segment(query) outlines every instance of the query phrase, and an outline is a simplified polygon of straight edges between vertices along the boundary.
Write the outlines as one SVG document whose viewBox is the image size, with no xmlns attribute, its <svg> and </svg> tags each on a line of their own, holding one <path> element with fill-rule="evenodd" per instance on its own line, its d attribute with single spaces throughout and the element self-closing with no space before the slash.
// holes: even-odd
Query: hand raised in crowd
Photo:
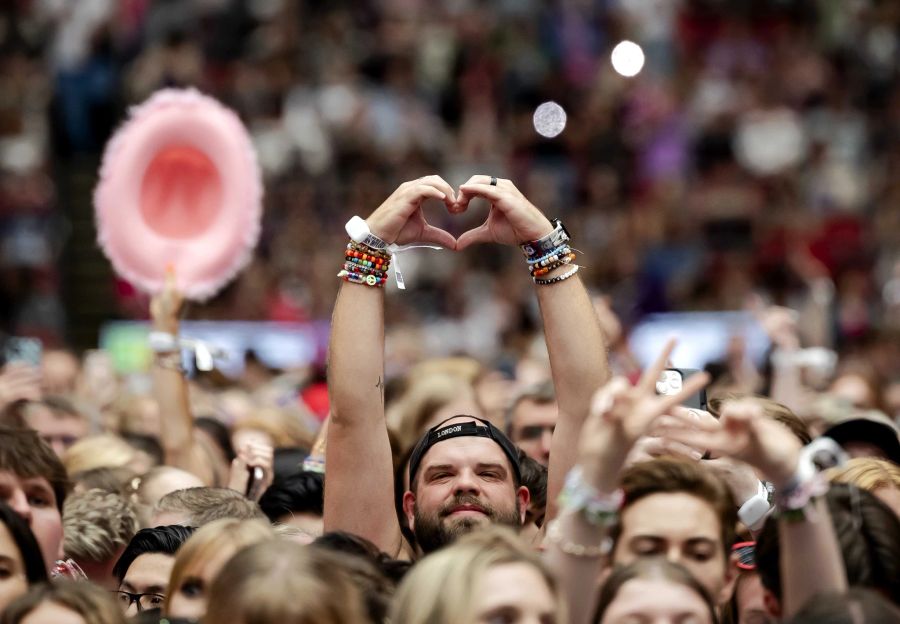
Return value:
<svg viewBox="0 0 900 624">
<path fill-rule="evenodd" d="M 42 398 L 41 385 L 41 369 L 22 362 L 10 362 L 4 366 L 0 374 L 0 409 L 11 403 L 20 400 L 38 401 Z"/>
<path fill-rule="evenodd" d="M 705 449 L 695 448 L 668 438 L 664 435 L 667 427 L 676 424 L 680 426 L 683 422 L 716 420 L 711 414 L 704 410 L 676 406 L 671 409 L 671 413 L 681 416 L 684 420 L 675 420 L 669 416 L 662 416 L 655 421 L 646 434 L 637 440 L 627 459 L 627 465 L 664 456 L 676 456 L 699 461 L 704 455 Z"/>
<path fill-rule="evenodd" d="M 488 216 L 483 224 L 462 234 L 457 242 L 457 249 L 461 250 L 473 244 L 494 242 L 505 245 L 518 245 L 526 241 L 538 240 L 554 230 L 553 226 L 547 217 L 524 196 L 510 180 L 502 179 L 493 179 L 489 176 L 475 175 L 461 186 L 457 203 L 457 211 L 465 210 L 472 198 L 482 198 L 490 202 L 491 206 Z"/>
<path fill-rule="evenodd" d="M 271 484 L 273 480 L 274 449 L 266 444 L 248 442 L 237 450 L 237 457 L 232 461 L 229 476 L 228 487 L 247 495 L 250 500 L 258 501 Z M 250 475 L 258 467 L 262 472 L 262 478 L 250 483 Z"/>
<path fill-rule="evenodd" d="M 656 420 L 647 435 L 642 437 L 637 441 L 627 459 L 627 465 L 664 456 L 675 456 L 696 461 L 703 459 L 708 450 L 704 447 L 695 447 L 671 438 L 667 433 L 670 427 L 674 426 L 679 429 L 689 428 L 696 429 L 705 426 L 715 426 L 719 421 L 706 410 L 677 406 L 671 409 L 671 416 L 664 415 Z M 737 501 L 741 503 L 758 493 L 759 480 L 753 469 L 745 463 L 736 461 L 728 457 L 720 457 L 710 458 L 704 459 L 703 465 L 717 474 L 728 484 Z"/>
<path fill-rule="evenodd" d="M 682 418 L 682 427 L 669 427 L 665 434 L 670 438 L 691 446 L 705 448 L 717 455 L 723 455 L 744 462 L 757 469 L 778 487 L 788 483 L 796 472 L 801 445 L 800 441 L 783 425 L 765 415 L 761 406 L 750 400 L 727 401 L 718 422 L 689 423 Z"/>
<path fill-rule="evenodd" d="M 800 340 L 798 330 L 798 314 L 795 310 L 781 306 L 769 306 L 755 313 L 757 318 L 773 345 L 782 350 L 792 351 L 800 348 Z"/>
<path fill-rule="evenodd" d="M 666 366 L 667 361 L 675 346 L 675 341 L 670 339 L 654 364 L 645 371 L 636 385 L 632 386 L 623 377 L 615 377 L 597 392 L 592 403 L 591 413 L 583 427 L 579 452 L 579 463 L 584 470 L 586 479 L 600 491 L 611 492 L 616 488 L 620 472 L 625 465 L 628 454 L 640 438 L 649 432 L 654 422 L 692 394 L 698 391 L 709 382 L 709 376 L 705 373 L 696 374 L 685 380 L 681 391 L 674 395 L 656 395 L 655 383 Z"/>
<path fill-rule="evenodd" d="M 449 249 L 455 249 L 457 241 L 451 234 L 428 223 L 422 211 L 422 204 L 427 200 L 432 199 L 444 202 L 448 210 L 453 211 L 456 205 L 456 198 L 452 187 L 439 176 L 433 175 L 402 183 L 366 220 L 371 232 L 386 242 L 402 244 L 420 242 L 437 244 Z"/>
<path fill-rule="evenodd" d="M 152 297 L 150 305 L 150 314 L 155 330 L 177 335 L 179 328 L 179 319 L 184 301 L 180 292 L 177 288 L 174 271 L 167 271 L 164 288 Z"/>
</svg>

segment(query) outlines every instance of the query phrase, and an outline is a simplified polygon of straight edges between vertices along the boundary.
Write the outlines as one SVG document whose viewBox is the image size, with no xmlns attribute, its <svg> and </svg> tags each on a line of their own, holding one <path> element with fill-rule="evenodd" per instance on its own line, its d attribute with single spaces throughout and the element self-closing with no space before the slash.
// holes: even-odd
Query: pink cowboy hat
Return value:
<svg viewBox="0 0 900 624">
<path fill-rule="evenodd" d="M 163 89 L 130 111 L 130 117 L 107 144 L 94 197 L 99 244 L 118 273 L 141 290 L 152 294 L 162 290 L 168 268 L 173 269 L 178 289 L 189 299 L 204 300 L 215 294 L 248 263 L 259 236 L 262 210 L 262 179 L 250 138 L 236 114 L 212 98 L 191 89 Z"/>
</svg>

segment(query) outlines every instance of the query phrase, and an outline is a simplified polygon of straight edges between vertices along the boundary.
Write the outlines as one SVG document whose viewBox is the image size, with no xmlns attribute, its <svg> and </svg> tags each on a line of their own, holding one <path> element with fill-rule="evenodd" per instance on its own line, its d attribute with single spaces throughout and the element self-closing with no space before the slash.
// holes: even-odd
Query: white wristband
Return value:
<svg viewBox="0 0 900 624">
<path fill-rule="evenodd" d="M 148 338 L 148 345 L 151 350 L 156 353 L 167 353 L 177 351 L 181 348 L 178 337 L 170 333 L 154 331 L 149 333 Z"/>
<path fill-rule="evenodd" d="M 362 244 L 375 249 L 383 250 L 387 248 L 388 244 L 378 236 L 372 234 L 366 221 L 358 216 L 353 216 L 345 225 L 345 230 L 348 235 L 354 242 Z"/>
<path fill-rule="evenodd" d="M 743 503 L 738 511 L 738 516 L 741 522 L 752 531 L 757 531 L 762 528 L 766 518 L 772 509 L 769 500 L 769 494 L 768 490 L 763 482 L 759 482 L 758 490 L 756 494 Z"/>
</svg>

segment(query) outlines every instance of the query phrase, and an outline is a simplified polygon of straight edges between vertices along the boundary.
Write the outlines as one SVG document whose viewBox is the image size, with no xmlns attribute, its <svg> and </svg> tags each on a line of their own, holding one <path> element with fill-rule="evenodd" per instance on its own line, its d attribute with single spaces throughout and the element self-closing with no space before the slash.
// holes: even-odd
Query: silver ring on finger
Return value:
<svg viewBox="0 0 900 624">
<path fill-rule="evenodd" d="M 498 178 L 495 176 L 491 176 L 489 185 L 490 184 L 492 186 L 497 186 L 498 182 Z"/>
</svg>

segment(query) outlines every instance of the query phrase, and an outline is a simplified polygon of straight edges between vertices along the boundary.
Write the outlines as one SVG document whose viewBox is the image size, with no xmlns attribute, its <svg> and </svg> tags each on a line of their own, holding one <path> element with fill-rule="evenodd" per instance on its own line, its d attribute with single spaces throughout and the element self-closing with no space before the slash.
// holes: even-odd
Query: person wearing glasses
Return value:
<svg viewBox="0 0 900 624">
<path fill-rule="evenodd" d="M 167 592 L 176 553 L 180 547 L 193 533 L 194 528 L 175 525 L 140 530 L 131 540 L 114 567 L 113 573 L 118 581 L 118 590 L 113 592 L 125 615 L 132 616 L 144 611 L 162 608 Z"/>
</svg>

